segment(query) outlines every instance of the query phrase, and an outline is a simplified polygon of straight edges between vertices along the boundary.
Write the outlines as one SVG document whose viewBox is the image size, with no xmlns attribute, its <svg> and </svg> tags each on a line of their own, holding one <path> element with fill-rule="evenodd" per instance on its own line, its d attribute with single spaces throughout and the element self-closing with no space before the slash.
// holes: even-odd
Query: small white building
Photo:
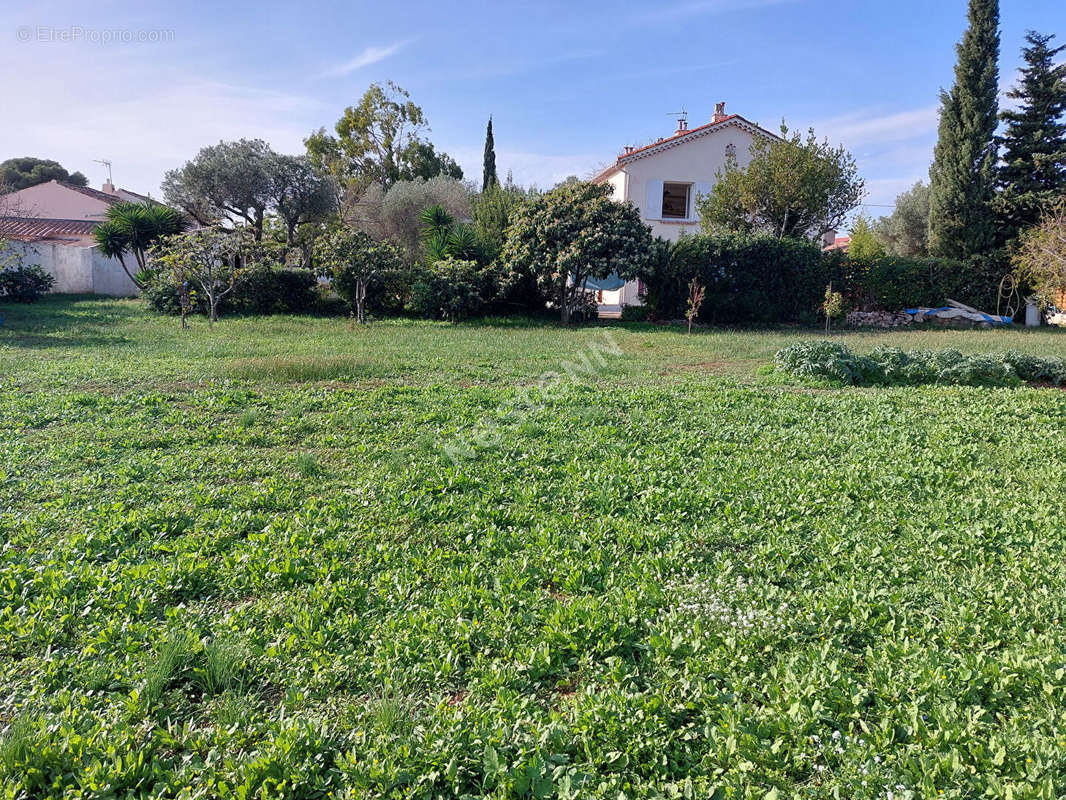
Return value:
<svg viewBox="0 0 1066 800">
<path fill-rule="evenodd" d="M 0 239 L 6 240 L 20 253 L 24 264 L 38 265 L 55 278 L 53 293 L 88 293 L 116 296 L 133 296 L 139 291 L 117 259 L 105 257 L 95 245 L 94 230 L 106 217 L 108 209 L 118 202 L 149 202 L 149 197 L 114 187 L 109 181 L 99 190 L 54 180 L 0 196 Z"/>
<path fill-rule="evenodd" d="M 698 197 L 709 194 L 732 157 L 742 169 L 750 162 L 750 148 L 756 137 L 779 138 L 773 133 L 738 115 L 726 115 L 724 103 L 717 103 L 711 122 L 689 129 L 685 118 L 680 119 L 677 129 L 671 136 L 642 147 L 626 147 L 613 164 L 593 178 L 593 182 L 612 185 L 614 199 L 633 204 L 654 235 L 676 242 L 683 232 L 699 232 Z M 642 287 L 638 281 L 630 281 L 613 291 L 598 291 L 601 317 L 617 316 L 623 306 L 643 304 Z"/>
</svg>

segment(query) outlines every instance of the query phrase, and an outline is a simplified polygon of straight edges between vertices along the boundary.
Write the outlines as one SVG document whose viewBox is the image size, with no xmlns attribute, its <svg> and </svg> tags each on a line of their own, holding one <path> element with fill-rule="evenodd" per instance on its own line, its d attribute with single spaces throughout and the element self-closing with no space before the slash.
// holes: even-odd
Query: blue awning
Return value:
<svg viewBox="0 0 1066 800">
<path fill-rule="evenodd" d="M 626 281 L 621 278 L 615 273 L 611 273 L 610 275 L 604 278 L 586 278 L 583 285 L 587 290 L 600 291 L 617 291 L 625 285 Z"/>
</svg>

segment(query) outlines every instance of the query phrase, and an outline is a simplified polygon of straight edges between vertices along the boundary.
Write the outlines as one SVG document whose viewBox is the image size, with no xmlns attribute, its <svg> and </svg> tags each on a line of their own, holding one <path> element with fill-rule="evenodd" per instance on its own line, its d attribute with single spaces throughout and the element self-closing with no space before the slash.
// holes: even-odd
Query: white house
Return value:
<svg viewBox="0 0 1066 800">
<path fill-rule="evenodd" d="M 24 264 L 37 264 L 56 279 L 53 291 L 59 293 L 89 293 L 117 296 L 129 296 L 139 293 L 117 259 L 105 257 L 96 246 L 93 233 L 97 225 L 104 221 L 109 207 L 120 202 L 145 202 L 149 197 L 114 187 L 109 181 L 99 190 L 54 180 L 0 196 L 0 236 L 21 252 Z"/>
<path fill-rule="evenodd" d="M 673 135 L 642 147 L 626 147 L 613 164 L 593 178 L 593 182 L 612 185 L 615 199 L 633 204 L 654 235 L 676 242 L 683 232 L 696 233 L 699 229 L 699 215 L 696 207 L 698 196 L 709 194 L 729 158 L 735 158 L 738 165 L 744 168 L 750 161 L 750 148 L 756 137 L 778 138 L 775 134 L 738 115 L 726 115 L 724 103 L 717 103 L 711 122 L 689 129 L 683 117 Z M 613 290 L 606 288 L 622 282 L 608 280 L 589 288 L 597 290 L 601 316 L 616 316 L 624 305 L 642 305 L 642 287 L 638 281 L 631 281 Z"/>
</svg>

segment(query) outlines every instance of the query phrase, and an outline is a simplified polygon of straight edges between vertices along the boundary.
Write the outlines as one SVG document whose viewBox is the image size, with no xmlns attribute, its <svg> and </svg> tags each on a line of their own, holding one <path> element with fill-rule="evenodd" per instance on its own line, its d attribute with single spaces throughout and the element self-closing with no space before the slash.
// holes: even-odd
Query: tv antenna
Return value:
<svg viewBox="0 0 1066 800">
<path fill-rule="evenodd" d="M 683 109 L 678 112 L 669 112 L 667 116 L 675 117 L 678 122 L 678 130 L 687 130 L 687 111 Z"/>
<path fill-rule="evenodd" d="M 108 172 L 108 184 L 113 183 L 112 178 L 112 162 L 107 159 L 99 159 L 93 161 L 106 167 Z"/>
</svg>

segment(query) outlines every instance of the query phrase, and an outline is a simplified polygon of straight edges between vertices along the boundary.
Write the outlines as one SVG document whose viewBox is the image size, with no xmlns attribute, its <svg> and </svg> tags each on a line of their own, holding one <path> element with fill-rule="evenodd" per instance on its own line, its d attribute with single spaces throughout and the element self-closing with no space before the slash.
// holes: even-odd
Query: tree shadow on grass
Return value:
<svg viewBox="0 0 1066 800">
<path fill-rule="evenodd" d="M 83 348 L 122 345 L 130 341 L 127 337 L 109 331 L 108 326 L 129 322 L 133 311 L 124 309 L 103 311 L 98 305 L 90 306 L 89 302 L 100 300 L 92 295 L 46 296 L 33 304 L 0 303 L 0 346 L 31 349 L 62 348 Z"/>
</svg>

